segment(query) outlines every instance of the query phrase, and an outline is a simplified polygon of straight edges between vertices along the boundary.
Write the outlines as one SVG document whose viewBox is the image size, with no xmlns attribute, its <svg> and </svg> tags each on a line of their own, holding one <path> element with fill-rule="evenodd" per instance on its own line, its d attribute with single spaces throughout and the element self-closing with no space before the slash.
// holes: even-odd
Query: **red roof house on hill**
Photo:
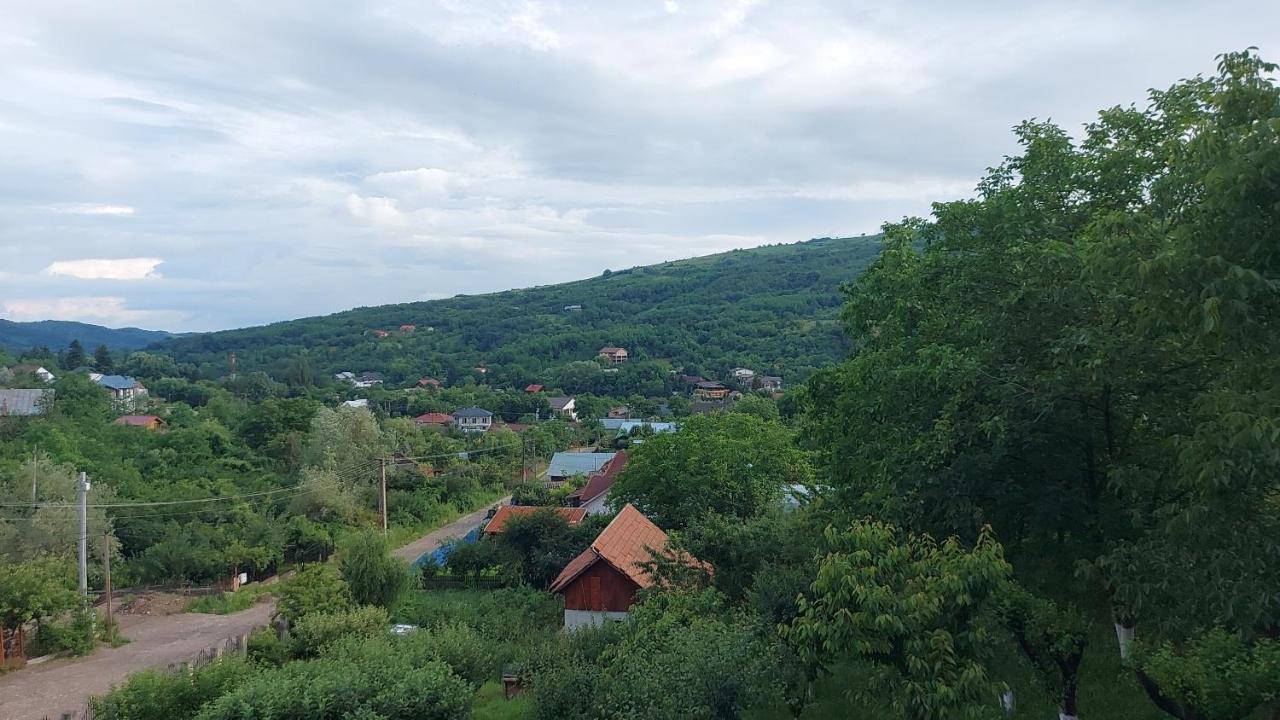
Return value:
<svg viewBox="0 0 1280 720">
<path fill-rule="evenodd" d="M 518 506 L 502 505 L 484 528 L 484 534 L 495 535 L 503 532 L 507 523 L 514 517 L 526 517 L 545 510 L 552 510 L 558 515 L 564 518 L 569 525 L 575 525 L 581 522 L 586 516 L 586 512 L 580 508 L 528 506 Z"/>
<path fill-rule="evenodd" d="M 445 413 L 426 413 L 415 418 L 415 423 L 422 425 L 439 425 L 444 426 L 452 424 L 455 421 L 452 415 Z"/>
<path fill-rule="evenodd" d="M 582 627 L 603 625 L 607 621 L 627 618 L 637 592 L 654 584 L 654 580 L 643 567 L 657 555 L 676 557 L 669 547 L 667 535 L 632 505 L 627 504 L 585 551 L 569 563 L 551 584 L 550 590 L 563 595 L 565 604 L 565 629 L 570 630 Z M 689 564 L 703 566 L 697 561 L 688 557 Z"/>
<path fill-rule="evenodd" d="M 583 487 L 568 496 L 567 501 L 571 506 L 584 509 L 587 514 L 599 514 L 607 511 L 608 492 L 617 476 L 626 466 L 628 459 L 626 451 L 619 451 L 598 471 L 590 475 L 588 480 Z"/>
<path fill-rule="evenodd" d="M 163 430 L 166 424 L 162 418 L 154 415 L 125 415 L 116 418 L 112 424 L 125 426 L 142 427 L 151 430 Z"/>
<path fill-rule="evenodd" d="M 544 388 L 543 384 L 538 384 L 529 384 L 525 389 L 525 393 L 535 393 L 542 392 Z"/>
</svg>

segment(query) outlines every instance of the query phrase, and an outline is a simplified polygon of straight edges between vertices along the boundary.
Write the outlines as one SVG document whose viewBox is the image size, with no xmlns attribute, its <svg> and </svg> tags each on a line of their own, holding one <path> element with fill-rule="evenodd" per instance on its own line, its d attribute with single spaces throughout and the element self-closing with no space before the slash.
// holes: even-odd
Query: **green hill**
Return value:
<svg viewBox="0 0 1280 720">
<path fill-rule="evenodd" d="M 169 337 L 171 333 L 134 328 L 111 328 L 90 324 L 68 321 L 58 321 L 18 322 L 0 319 L 0 348 L 21 352 L 34 347 L 45 346 L 56 351 L 65 347 L 73 340 L 78 340 L 90 351 L 98 345 L 105 345 L 114 350 L 128 350 L 140 348 Z"/>
<path fill-rule="evenodd" d="M 602 345 L 626 347 L 634 360 L 622 371 L 628 375 L 657 368 L 646 359 L 718 377 L 739 364 L 793 382 L 844 355 L 848 345 L 838 325 L 840 285 L 853 279 L 876 258 L 881 246 L 879 237 L 816 240 L 743 250 L 613 272 L 582 281 L 482 295 L 355 309 L 326 316 L 167 340 L 155 347 L 183 362 L 196 364 L 206 377 L 225 375 L 234 352 L 240 372 L 263 370 L 278 378 L 292 381 L 305 374 L 320 376 L 344 370 L 383 372 L 390 383 L 412 383 L 425 374 L 452 383 L 476 376 L 475 367 L 483 363 L 489 384 L 517 385 L 528 382 L 554 382 L 567 363 L 592 359 Z M 413 332 L 400 331 L 401 325 L 416 325 Z"/>
</svg>

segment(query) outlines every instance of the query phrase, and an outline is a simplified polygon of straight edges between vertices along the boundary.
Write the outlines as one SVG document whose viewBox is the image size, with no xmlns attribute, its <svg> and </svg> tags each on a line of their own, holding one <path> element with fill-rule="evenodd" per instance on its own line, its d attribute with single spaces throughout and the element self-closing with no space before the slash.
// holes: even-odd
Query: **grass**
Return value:
<svg viewBox="0 0 1280 720">
<path fill-rule="evenodd" d="M 477 694 L 473 704 L 471 716 L 473 720 L 518 720 L 528 717 L 533 705 L 527 696 L 518 696 L 509 700 L 505 698 L 502 683 L 495 681 L 489 681 L 482 686 Z"/>
<path fill-rule="evenodd" d="M 186 607 L 185 612 L 194 613 L 203 613 L 223 615 L 243 611 L 253 606 L 261 597 L 270 594 L 270 588 L 266 586 L 251 584 L 241 587 L 237 592 L 224 592 L 218 595 L 208 596 L 195 599 Z"/>
</svg>

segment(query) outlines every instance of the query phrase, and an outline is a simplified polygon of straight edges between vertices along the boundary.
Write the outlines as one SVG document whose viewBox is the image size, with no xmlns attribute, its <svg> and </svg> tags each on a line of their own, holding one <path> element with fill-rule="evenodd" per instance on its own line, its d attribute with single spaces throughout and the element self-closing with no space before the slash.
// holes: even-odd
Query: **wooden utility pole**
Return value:
<svg viewBox="0 0 1280 720">
<path fill-rule="evenodd" d="M 104 532 L 103 537 L 104 588 L 106 603 L 106 627 L 108 635 L 107 639 L 110 643 L 114 638 L 114 633 L 112 603 L 113 598 L 112 593 L 112 582 L 110 558 L 110 535 Z"/>
<path fill-rule="evenodd" d="M 380 458 L 380 501 L 382 528 L 385 535 L 388 530 L 388 516 L 386 486 L 386 458 Z"/>
</svg>

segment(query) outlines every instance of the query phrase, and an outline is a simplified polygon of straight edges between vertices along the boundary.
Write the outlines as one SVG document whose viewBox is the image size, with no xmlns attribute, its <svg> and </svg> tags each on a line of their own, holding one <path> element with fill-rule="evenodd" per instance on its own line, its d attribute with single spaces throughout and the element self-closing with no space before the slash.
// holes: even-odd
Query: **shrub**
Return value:
<svg viewBox="0 0 1280 720">
<path fill-rule="evenodd" d="M 341 575 L 350 588 L 353 599 L 361 605 L 374 605 L 385 608 L 391 608 L 407 588 L 410 582 L 409 571 L 403 562 L 391 555 L 386 538 L 379 532 L 370 530 L 354 533 L 343 543 L 338 564 Z"/>
<path fill-rule="evenodd" d="M 473 690 L 443 662 L 431 661 L 418 665 L 408 662 L 405 656 L 383 651 L 385 640 L 365 641 L 375 652 L 359 652 L 360 645 L 343 644 L 330 654 L 311 660 L 299 661 L 265 671 L 207 706 L 196 716 L 198 720 L 292 720 L 299 717 L 314 720 L 334 720 L 352 718 L 377 718 L 381 720 L 464 720 L 468 715 Z"/>
<path fill-rule="evenodd" d="M 337 641 L 351 636 L 368 638 L 387 634 L 389 630 L 389 619 L 385 609 L 371 606 L 363 606 L 340 612 L 321 612 L 311 613 L 300 618 L 292 629 L 293 651 L 297 657 L 311 657 L 319 654 Z"/>
<path fill-rule="evenodd" d="M 207 703 L 234 689 L 254 676 L 258 669 L 244 660 L 228 657 L 189 673 L 174 673 L 150 670 L 134 674 L 122 685 L 111 690 L 107 695 L 91 699 L 90 704 L 95 720 L 168 720 L 192 717 Z"/>
<path fill-rule="evenodd" d="M 276 631 L 270 628 L 264 628 L 250 635 L 247 647 L 247 656 L 252 662 L 268 665 L 279 666 L 291 659 L 289 645 L 280 639 Z"/>
<path fill-rule="evenodd" d="M 308 614 L 316 612 L 343 612 L 352 606 L 350 587 L 337 570 L 331 566 L 317 564 L 304 567 L 284 583 L 279 593 L 279 600 L 277 604 L 277 613 L 291 621 L 296 621 Z"/>
<path fill-rule="evenodd" d="M 453 622 L 465 624 L 487 638 L 498 640 L 510 638 L 522 638 L 542 632 L 555 632 L 560 628 L 563 606 L 559 598 L 551 594 L 523 588 L 508 588 L 486 592 L 463 590 L 446 590 L 410 593 L 395 614 L 396 620 L 426 628 L 442 627 Z"/>
<path fill-rule="evenodd" d="M 449 665 L 453 672 L 467 681 L 476 688 L 497 674 L 499 663 L 494 642 L 483 637 L 470 627 L 459 622 L 451 622 L 440 627 L 415 632 L 400 640 L 397 651 L 425 659 L 438 659 Z"/>
</svg>

